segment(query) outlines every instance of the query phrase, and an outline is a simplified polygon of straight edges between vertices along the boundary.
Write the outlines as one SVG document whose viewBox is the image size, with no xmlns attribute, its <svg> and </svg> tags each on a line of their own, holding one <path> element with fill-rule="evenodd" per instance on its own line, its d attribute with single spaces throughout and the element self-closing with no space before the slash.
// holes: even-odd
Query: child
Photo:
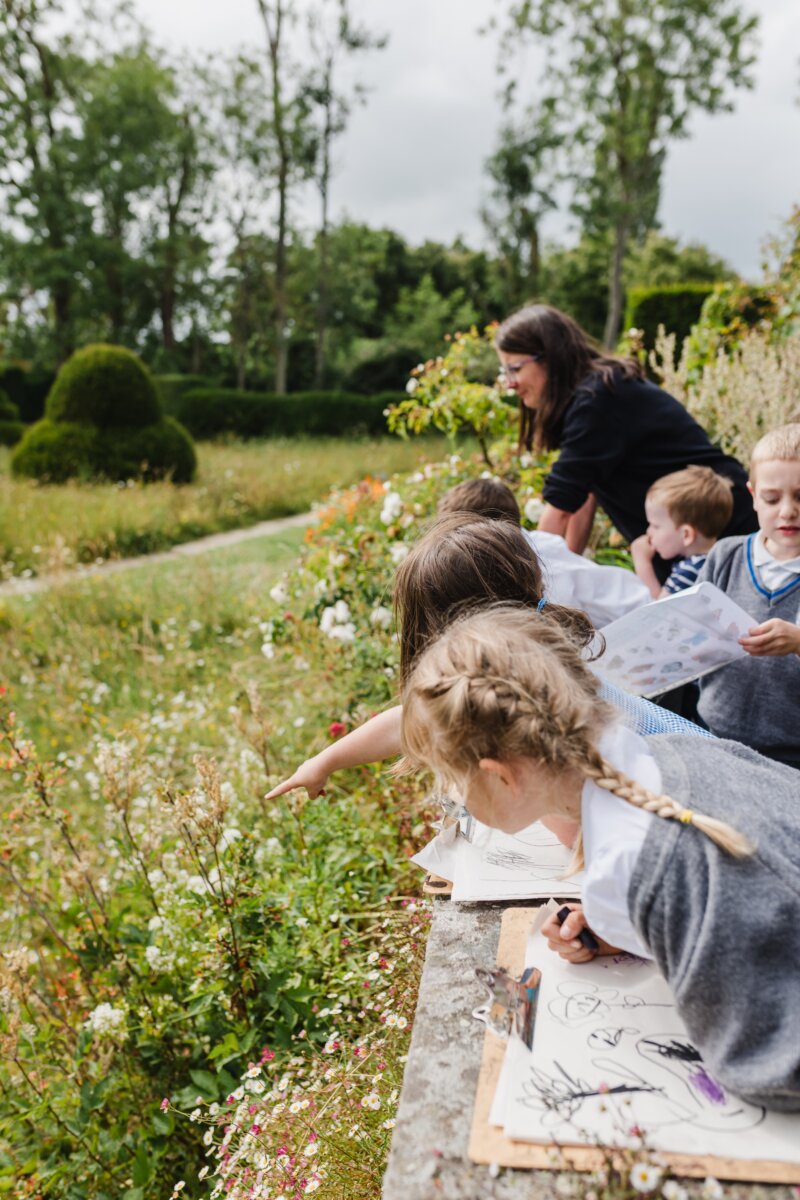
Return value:
<svg viewBox="0 0 800 1200">
<path fill-rule="evenodd" d="M 658 479 L 648 490 L 645 500 L 645 511 L 648 522 L 647 532 L 632 543 L 631 548 L 635 571 L 654 599 L 677 592 L 693 585 L 709 551 L 729 523 L 733 512 L 732 481 L 704 466 L 690 466 Z M 679 558 L 662 587 L 653 566 L 653 559 L 657 553 L 665 561 Z"/>
<path fill-rule="evenodd" d="M 394 599 L 400 630 L 401 678 L 406 678 L 425 645 L 465 608 L 507 600 L 539 611 L 539 620 L 561 626 L 577 647 L 587 647 L 595 633 L 585 613 L 547 601 L 544 594 L 542 574 L 538 560 L 518 523 L 502 520 L 489 520 L 459 512 L 441 518 L 413 547 L 395 576 Z M 324 790 L 329 774 L 342 769 L 399 755 L 401 708 L 396 705 L 332 744 L 302 764 L 292 776 L 268 793 L 268 800 L 302 786 L 312 798 Z M 648 702 L 604 683 L 604 693 L 634 728 L 651 733 L 680 730 L 702 736 L 706 731 Z"/>
<path fill-rule="evenodd" d="M 571 551 L 563 537 L 551 533 L 523 530 L 523 535 L 535 551 L 545 577 L 548 601 L 583 610 L 598 629 L 651 600 L 647 588 L 631 571 L 618 567 L 601 565 Z M 505 519 L 520 525 L 520 511 L 512 490 L 497 478 L 485 477 L 463 482 L 448 490 L 440 500 L 437 510 L 440 515 L 461 511 L 475 513 L 493 520 Z"/>
<path fill-rule="evenodd" d="M 585 863 L 583 901 L 560 929 L 554 916 L 542 927 L 552 946 L 572 962 L 594 957 L 576 938 L 586 924 L 600 940 L 600 954 L 623 950 L 653 959 L 671 986 L 680 1015 L 712 1075 L 734 1094 L 772 1109 L 800 1110 L 800 1039 L 797 1035 L 797 996 L 800 992 L 800 791 L 795 773 L 735 744 L 675 735 L 645 738 L 622 726 L 601 696 L 597 678 L 561 629 L 520 606 L 501 605 L 463 618 L 450 625 L 420 656 L 403 689 L 402 737 L 407 755 L 457 789 L 472 814 L 486 824 L 513 834 L 545 816 L 581 822 Z"/>
<path fill-rule="evenodd" d="M 714 734 L 743 742 L 766 756 L 800 769 L 800 544 L 800 423 L 784 425 L 765 435 L 755 446 L 751 461 L 749 486 L 760 528 L 758 534 L 723 539 L 711 551 L 698 579 L 710 581 L 726 593 L 758 622 L 740 642 L 749 655 L 700 679 L 699 713 Z"/>
</svg>

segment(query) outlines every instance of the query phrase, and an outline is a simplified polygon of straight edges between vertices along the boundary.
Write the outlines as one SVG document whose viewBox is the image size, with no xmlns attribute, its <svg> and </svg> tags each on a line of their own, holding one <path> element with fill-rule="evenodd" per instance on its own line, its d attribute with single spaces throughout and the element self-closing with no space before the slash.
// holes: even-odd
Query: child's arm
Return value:
<svg viewBox="0 0 800 1200">
<path fill-rule="evenodd" d="M 740 645 L 752 656 L 786 656 L 792 654 L 800 655 L 800 626 L 782 619 L 773 618 L 749 630 L 747 636 L 739 639 Z"/>
<path fill-rule="evenodd" d="M 634 540 L 631 544 L 630 548 L 636 575 L 643 582 L 650 592 L 652 599 L 659 599 L 663 593 L 662 584 L 658 579 L 652 565 L 655 551 L 650 542 L 648 536 L 644 534 Z"/>
<path fill-rule="evenodd" d="M 549 947 L 567 961 L 578 964 L 590 961 L 598 954 L 604 955 L 620 953 L 620 950 L 599 939 L 595 933 L 594 936 L 599 945 L 599 951 L 588 950 L 578 939 L 581 930 L 589 928 L 581 904 L 569 904 L 571 915 L 560 925 L 554 912 L 542 926 L 541 932 L 547 938 Z"/>
<path fill-rule="evenodd" d="M 400 736 L 402 707 L 398 705 L 372 718 L 357 729 L 327 746 L 323 751 L 304 762 L 291 777 L 278 785 L 267 794 L 265 799 L 270 800 L 296 788 L 305 788 L 312 799 L 323 792 L 328 778 L 334 771 L 377 761 L 396 756 L 401 752 Z"/>
</svg>

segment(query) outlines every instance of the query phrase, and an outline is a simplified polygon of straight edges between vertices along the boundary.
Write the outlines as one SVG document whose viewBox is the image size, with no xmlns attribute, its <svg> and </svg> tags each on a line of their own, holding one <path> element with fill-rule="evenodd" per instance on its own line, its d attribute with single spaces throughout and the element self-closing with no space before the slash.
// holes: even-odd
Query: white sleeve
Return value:
<svg viewBox="0 0 800 1200">
<path fill-rule="evenodd" d="M 630 920 L 627 897 L 628 887 L 642 844 L 623 841 L 615 845 L 608 844 L 598 849 L 583 877 L 582 898 L 585 915 L 590 928 L 604 941 L 639 957 L 652 958 L 651 952 L 638 935 Z"/>
<path fill-rule="evenodd" d="M 603 566 L 572 552 L 560 536 L 536 531 L 523 531 L 540 560 L 545 573 L 545 596 L 554 603 L 575 607 L 585 611 L 597 629 L 651 601 L 649 590 L 633 572 L 619 567 Z"/>
</svg>

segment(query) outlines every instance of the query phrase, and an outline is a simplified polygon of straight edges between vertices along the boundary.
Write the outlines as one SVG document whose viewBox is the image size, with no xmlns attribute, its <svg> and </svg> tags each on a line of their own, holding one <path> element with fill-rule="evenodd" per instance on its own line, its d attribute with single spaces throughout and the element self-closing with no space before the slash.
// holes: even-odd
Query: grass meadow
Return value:
<svg viewBox="0 0 800 1200">
<path fill-rule="evenodd" d="M 442 435 L 408 442 L 390 435 L 380 439 L 347 440 L 336 438 L 296 439 L 198 444 L 199 470 L 194 483 L 177 487 L 169 483 L 120 485 L 79 482 L 48 486 L 9 477 L 9 451 L 0 447 L 0 578 L 41 574 L 81 563 L 150 553 L 206 534 L 246 526 L 262 520 L 304 512 L 332 487 L 345 487 L 368 475 L 380 478 L 415 467 L 421 454 L 431 460 L 443 456 L 449 443 Z"/>
</svg>

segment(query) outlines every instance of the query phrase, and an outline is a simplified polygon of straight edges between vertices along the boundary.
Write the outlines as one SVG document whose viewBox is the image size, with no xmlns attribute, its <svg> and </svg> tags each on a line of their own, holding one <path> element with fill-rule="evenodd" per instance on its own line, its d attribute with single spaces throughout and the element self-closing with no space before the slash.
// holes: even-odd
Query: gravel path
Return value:
<svg viewBox="0 0 800 1200">
<path fill-rule="evenodd" d="M 264 521 L 252 526 L 209 535 L 192 541 L 176 545 L 165 551 L 123 559 L 110 560 L 101 564 L 89 564 L 51 574 L 46 574 L 30 578 L 17 577 L 0 584 L 0 596 L 36 594 L 63 584 L 95 576 L 112 574 L 147 565 L 162 563 L 195 556 L 258 538 L 274 535 L 289 529 L 310 525 L 316 519 L 313 513 L 308 512 L 287 517 Z"/>
</svg>

